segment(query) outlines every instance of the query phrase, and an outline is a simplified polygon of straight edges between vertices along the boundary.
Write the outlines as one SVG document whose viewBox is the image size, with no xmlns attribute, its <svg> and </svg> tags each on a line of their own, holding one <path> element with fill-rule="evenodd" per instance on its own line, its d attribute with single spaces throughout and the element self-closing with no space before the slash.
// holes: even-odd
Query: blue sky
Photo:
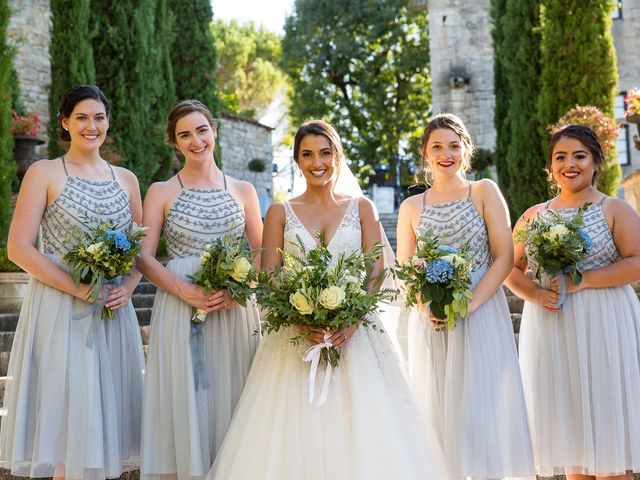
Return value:
<svg viewBox="0 0 640 480">
<path fill-rule="evenodd" d="M 257 24 L 261 24 L 268 29 L 277 33 L 283 33 L 282 29 L 286 15 L 291 13 L 293 8 L 294 0 L 212 0 L 212 5 L 214 14 L 214 18 L 229 21 L 235 19 L 242 23 L 253 21 Z"/>
</svg>

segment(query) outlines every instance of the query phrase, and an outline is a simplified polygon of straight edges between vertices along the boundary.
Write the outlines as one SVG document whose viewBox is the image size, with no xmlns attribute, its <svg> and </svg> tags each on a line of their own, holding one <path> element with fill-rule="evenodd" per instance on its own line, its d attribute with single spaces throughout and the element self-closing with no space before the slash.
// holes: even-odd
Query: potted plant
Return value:
<svg viewBox="0 0 640 480">
<path fill-rule="evenodd" d="M 37 160 L 38 160 L 35 148 L 45 142 L 37 136 L 39 131 L 40 117 L 36 114 L 29 112 L 22 116 L 13 111 L 11 131 L 14 137 L 14 157 L 17 164 L 17 176 L 21 181 L 29 166 Z"/>
<path fill-rule="evenodd" d="M 627 110 L 625 111 L 626 121 L 633 123 L 640 123 L 640 89 L 632 89 L 627 92 L 625 99 L 625 103 L 627 106 Z"/>
</svg>

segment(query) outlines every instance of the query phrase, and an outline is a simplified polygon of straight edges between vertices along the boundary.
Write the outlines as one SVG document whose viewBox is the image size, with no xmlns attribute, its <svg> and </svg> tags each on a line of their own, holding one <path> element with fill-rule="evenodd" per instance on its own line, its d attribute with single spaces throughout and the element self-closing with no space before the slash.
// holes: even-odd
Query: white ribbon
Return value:
<svg viewBox="0 0 640 480">
<path fill-rule="evenodd" d="M 309 403 L 317 407 L 321 406 L 326 402 L 328 395 L 329 385 L 331 377 L 332 369 L 331 361 L 329 360 L 327 364 L 321 392 L 317 402 L 314 403 L 315 393 L 315 385 L 318 368 L 321 356 L 322 350 L 326 348 L 328 350 L 333 347 L 332 343 L 329 340 L 330 336 L 328 333 L 324 335 L 324 343 L 317 344 L 308 349 L 303 358 L 303 361 L 311 363 L 309 374 Z"/>
</svg>

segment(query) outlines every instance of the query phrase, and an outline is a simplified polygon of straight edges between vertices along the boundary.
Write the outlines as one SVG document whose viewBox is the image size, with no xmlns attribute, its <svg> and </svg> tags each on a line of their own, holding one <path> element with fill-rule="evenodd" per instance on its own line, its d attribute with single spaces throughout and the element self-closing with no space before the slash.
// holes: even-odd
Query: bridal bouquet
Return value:
<svg viewBox="0 0 640 480">
<path fill-rule="evenodd" d="M 582 276 L 577 264 L 583 259 L 587 251 L 593 244 L 588 234 L 583 228 L 583 215 L 591 203 L 587 203 L 579 208 L 575 217 L 571 219 L 566 219 L 556 212 L 550 211 L 552 218 L 548 220 L 543 219 L 539 217 L 529 222 L 525 228 L 516 231 L 514 239 L 518 242 L 524 242 L 529 254 L 537 263 L 535 275 L 540 282 L 542 271 L 550 276 L 567 273 L 571 274 L 572 280 L 576 285 L 581 282 Z M 563 286 L 564 275 L 557 276 Z"/>
<path fill-rule="evenodd" d="M 446 320 L 446 326 L 450 331 L 455 328 L 457 318 L 465 317 L 468 312 L 468 303 L 473 294 L 469 288 L 471 284 L 470 276 L 471 265 L 467 247 L 457 249 L 453 247 L 440 244 L 434 235 L 432 229 L 419 229 L 417 239 L 417 250 L 415 254 L 401 265 L 397 265 L 395 275 L 406 284 L 406 302 L 409 307 L 413 306 L 420 302 L 428 305 L 433 316 L 441 320 Z"/>
<path fill-rule="evenodd" d="M 201 255 L 201 269 L 195 273 L 186 277 L 193 279 L 196 285 L 203 287 L 205 293 L 215 290 L 227 289 L 230 296 L 242 306 L 246 306 L 247 300 L 250 296 L 252 291 L 250 283 L 255 281 L 256 277 L 252 262 L 251 252 L 246 237 L 235 239 L 228 235 L 223 238 L 218 238 L 206 246 Z M 207 315 L 206 311 L 197 308 L 192 318 L 193 323 L 203 323 Z"/>
<path fill-rule="evenodd" d="M 135 222 L 131 224 L 127 231 L 116 231 L 112 221 L 102 222 L 85 232 L 78 229 L 74 232 L 69 240 L 70 246 L 69 250 L 62 259 L 72 267 L 71 276 L 76 285 L 88 282 L 90 286 L 88 300 L 96 305 L 100 292 L 106 300 L 107 292 L 104 288 L 106 284 L 112 283 L 117 277 L 128 274 L 133 269 L 136 257 L 140 256 L 142 239 L 145 235 L 146 228 L 138 226 Z M 106 317 L 113 319 L 114 313 L 102 304 L 100 319 Z"/>
<path fill-rule="evenodd" d="M 262 328 L 268 333 L 293 325 L 327 329 L 339 329 L 356 324 L 367 327 L 378 328 L 367 315 L 379 312 L 381 302 L 389 302 L 395 298 L 397 291 L 385 288 L 375 292 L 368 291 L 368 285 L 379 282 L 385 273 L 374 279 L 369 273 L 381 254 L 382 247 L 378 245 L 369 253 L 355 252 L 350 255 L 341 254 L 334 260 L 326 245 L 321 241 L 319 246 L 308 251 L 298 236 L 299 256 L 287 252 L 283 253 L 283 267 L 274 273 L 260 272 L 257 293 L 257 300 L 266 315 Z M 338 366 L 340 352 L 329 343 L 325 343 L 326 348 L 322 349 L 322 363 Z M 298 335 L 290 340 L 297 344 L 302 337 Z"/>
</svg>

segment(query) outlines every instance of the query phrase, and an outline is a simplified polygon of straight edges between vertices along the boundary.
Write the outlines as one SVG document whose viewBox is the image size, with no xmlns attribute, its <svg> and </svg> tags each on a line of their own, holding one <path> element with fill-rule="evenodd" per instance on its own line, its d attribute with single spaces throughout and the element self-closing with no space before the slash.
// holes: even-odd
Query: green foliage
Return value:
<svg viewBox="0 0 640 480">
<path fill-rule="evenodd" d="M 534 0 L 523 2 L 519 0 L 506 0 L 506 13 L 503 19 L 504 48 L 503 57 L 504 72 L 509 85 L 510 93 L 508 129 L 506 133 L 508 140 L 506 161 L 509 187 L 506 194 L 512 214 L 512 218 L 516 219 L 530 206 L 544 201 L 548 196 L 548 185 L 545 169 L 545 150 L 541 149 L 540 126 L 537 114 L 537 94 L 540 90 L 541 65 L 540 60 L 540 0 Z"/>
<path fill-rule="evenodd" d="M 599 0 L 542 0 L 542 70 L 538 111 L 543 152 L 548 148 L 549 134 L 546 130 L 547 126 L 554 124 L 568 111 L 577 105 L 593 105 L 613 118 L 615 97 L 617 93 L 618 78 L 614 45 L 611 30 L 611 12 L 614 7 L 614 2 Z M 607 156 L 599 188 L 603 193 L 616 191 L 620 168 L 617 162 L 615 151 L 611 151 Z"/>
<path fill-rule="evenodd" d="M 281 40 L 280 36 L 252 23 L 241 25 L 234 21 L 227 23 L 221 20 L 212 22 L 211 29 L 215 43 L 215 48 L 218 53 L 216 75 L 220 92 L 222 108 L 245 116 L 256 117 L 263 113 L 284 85 L 285 77 L 279 66 L 281 58 Z"/>
<path fill-rule="evenodd" d="M 508 174 L 506 158 L 509 144 L 511 138 L 509 124 L 509 108 L 511 92 L 504 65 L 511 53 L 511 43 L 505 40 L 504 28 L 507 0 L 491 0 L 491 16 L 493 23 L 492 36 L 494 48 L 494 95 L 495 99 L 494 116 L 494 126 L 496 133 L 495 162 L 499 186 L 504 194 L 508 194 L 510 178 Z"/>
<path fill-rule="evenodd" d="M 13 68 L 12 63 L 15 51 L 7 44 L 7 29 L 10 16 L 10 11 L 7 0 L 0 0 L 0 245 L 5 245 L 11 213 L 11 205 L 12 185 L 15 180 L 16 165 L 13 156 L 13 138 L 10 132 L 12 113 L 12 91 L 10 87 L 10 80 Z"/>
<path fill-rule="evenodd" d="M 332 0 L 296 0 L 294 13 L 287 19 L 283 44 L 283 67 L 289 76 L 292 86 L 291 114 L 294 126 L 310 118 L 326 118 L 335 126 L 344 142 L 347 156 L 359 167 L 381 163 L 390 163 L 390 171 L 395 172 L 396 158 L 413 156 L 417 164 L 419 140 L 431 107 L 428 24 L 426 12 L 410 8 L 410 0 Z"/>
<path fill-rule="evenodd" d="M 164 145 L 164 120 L 169 104 L 174 102 L 170 63 L 166 59 L 171 38 L 168 32 L 170 17 L 166 14 L 166 2 L 154 0 L 124 0 L 117 2 L 91 2 L 90 30 L 96 32 L 92 42 L 96 72 L 96 81 L 112 102 L 113 109 L 110 121 L 110 134 L 114 140 L 113 149 L 123 158 L 123 165 L 137 174 L 143 194 L 157 172 L 165 172 L 174 159 L 171 150 Z"/>
<path fill-rule="evenodd" d="M 265 171 L 266 169 L 266 163 L 264 160 L 255 158 L 250 161 L 249 160 L 247 167 L 249 171 L 256 172 L 260 173 Z"/>
<path fill-rule="evenodd" d="M 0 272 L 23 272 L 23 270 L 15 264 L 8 259 L 7 248 L 5 247 L 0 247 Z"/>
<path fill-rule="evenodd" d="M 11 92 L 12 100 L 12 108 L 18 115 L 22 116 L 26 115 L 27 111 L 21 98 L 19 81 L 17 72 L 14 67 L 12 67 L 8 83 L 8 88 Z"/>
<path fill-rule="evenodd" d="M 490 166 L 494 165 L 496 157 L 494 152 L 490 150 L 482 148 L 477 148 L 474 152 L 471 162 L 472 171 L 476 172 L 477 178 L 490 178 Z"/>
<path fill-rule="evenodd" d="M 91 39 L 93 35 L 89 28 L 90 6 L 90 0 L 79 0 L 71 2 L 64 0 L 51 0 L 50 5 L 52 16 L 52 35 L 49 48 L 51 63 L 51 76 L 52 80 L 49 92 L 49 107 L 50 119 L 48 127 L 49 142 L 48 147 L 49 158 L 54 158 L 61 155 L 64 151 L 59 144 L 57 132 L 59 125 L 57 115 L 57 111 L 60 100 L 65 91 L 75 84 L 95 83 L 95 69 Z"/>
</svg>

